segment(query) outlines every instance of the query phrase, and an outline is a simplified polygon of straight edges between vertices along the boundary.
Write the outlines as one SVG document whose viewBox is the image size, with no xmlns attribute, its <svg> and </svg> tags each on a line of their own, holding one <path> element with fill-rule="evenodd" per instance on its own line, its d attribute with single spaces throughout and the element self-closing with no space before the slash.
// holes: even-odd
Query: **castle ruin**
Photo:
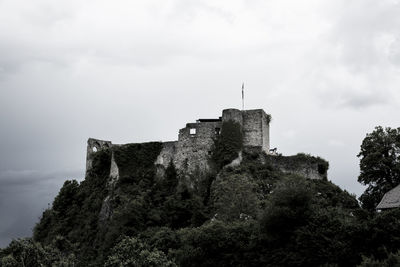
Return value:
<svg viewBox="0 0 400 267">
<path fill-rule="evenodd" d="M 239 124 L 241 127 L 243 139 L 243 152 L 254 151 L 265 154 L 270 154 L 270 142 L 269 125 L 271 116 L 261 109 L 248 110 L 228 109 L 224 109 L 221 117 L 209 119 L 199 119 L 195 122 L 191 123 L 187 123 L 185 127 L 179 130 L 178 141 L 163 142 L 161 151 L 154 164 L 165 170 L 171 161 L 179 172 L 185 176 L 193 174 L 205 174 L 209 173 L 211 167 L 210 162 L 215 139 L 221 134 L 222 125 L 224 122 L 233 121 Z M 287 161 L 290 157 L 276 157 L 271 154 L 270 163 L 285 172 L 296 173 L 309 178 L 316 179 L 326 179 L 326 171 L 322 173 L 317 169 L 319 168 L 315 163 L 303 162 L 298 166 L 293 169 L 292 164 L 289 165 L 285 163 L 293 160 Z M 122 146 L 113 144 L 111 141 L 107 141 L 89 138 L 87 146 L 87 154 L 86 171 L 90 170 L 92 166 L 93 157 L 96 152 L 103 149 L 111 149 L 115 146 Z M 112 152 L 111 163 L 110 178 L 114 179 L 118 179 L 118 166 L 114 159 L 114 155 Z M 242 152 L 240 152 L 235 163 L 240 164 Z"/>
</svg>

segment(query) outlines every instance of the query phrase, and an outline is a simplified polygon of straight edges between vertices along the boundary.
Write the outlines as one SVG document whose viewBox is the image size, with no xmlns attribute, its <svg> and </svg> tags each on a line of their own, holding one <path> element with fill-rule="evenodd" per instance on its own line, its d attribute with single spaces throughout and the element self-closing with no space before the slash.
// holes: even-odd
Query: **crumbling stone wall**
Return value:
<svg viewBox="0 0 400 267">
<path fill-rule="evenodd" d="M 92 167 L 93 156 L 97 151 L 105 149 L 110 148 L 112 147 L 112 143 L 111 141 L 107 141 L 91 138 L 89 138 L 87 142 L 87 148 L 86 167 L 86 172 L 90 170 Z"/>
<path fill-rule="evenodd" d="M 265 162 L 270 164 L 284 173 L 287 173 L 300 175 L 309 179 L 327 180 L 327 172 L 329 167 L 329 163 L 322 158 L 316 157 L 310 155 L 302 154 L 299 154 L 291 156 L 284 156 L 280 155 L 276 156 L 272 155 L 265 155 Z"/>
<path fill-rule="evenodd" d="M 167 142 L 163 143 L 163 147 L 155 163 L 156 165 L 161 166 L 166 169 L 171 161 L 172 161 L 178 171 L 184 178 L 192 175 L 201 173 L 204 174 L 208 173 L 210 169 L 209 163 L 211 156 L 215 138 L 220 134 L 221 124 L 221 120 L 216 119 L 208 121 L 199 120 L 195 123 L 190 123 L 186 124 L 186 127 L 179 130 L 178 141 L 172 142 Z"/>
</svg>

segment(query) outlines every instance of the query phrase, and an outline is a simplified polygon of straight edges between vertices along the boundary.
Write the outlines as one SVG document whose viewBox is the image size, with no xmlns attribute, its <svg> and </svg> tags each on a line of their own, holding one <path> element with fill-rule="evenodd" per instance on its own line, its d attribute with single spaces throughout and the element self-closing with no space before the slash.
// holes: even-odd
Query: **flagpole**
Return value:
<svg viewBox="0 0 400 267">
<path fill-rule="evenodd" d="M 244 110 L 244 81 L 242 84 L 242 110 Z"/>
</svg>

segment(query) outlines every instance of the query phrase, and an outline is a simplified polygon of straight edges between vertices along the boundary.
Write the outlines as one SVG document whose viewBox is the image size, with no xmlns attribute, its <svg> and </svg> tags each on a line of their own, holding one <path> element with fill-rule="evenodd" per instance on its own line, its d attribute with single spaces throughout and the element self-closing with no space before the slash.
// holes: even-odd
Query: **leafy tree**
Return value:
<svg viewBox="0 0 400 267">
<path fill-rule="evenodd" d="M 378 127 L 371 133 L 367 134 L 362 143 L 360 152 L 358 156 L 360 159 L 360 174 L 357 180 L 361 183 L 368 186 L 364 193 L 359 197 L 363 208 L 370 210 L 374 210 L 385 193 L 399 184 L 400 184 L 400 128 L 395 129 Z"/>
<path fill-rule="evenodd" d="M 66 267 L 76 265 L 76 260 L 74 254 L 70 253 L 64 253 L 60 251 L 57 247 L 53 246 L 43 246 L 39 243 L 34 241 L 30 238 L 25 238 L 23 239 L 13 240 L 6 249 L 1 250 L 0 255 L 0 266 L 14 267 L 19 266 L 39 267 L 44 266 Z"/>
<path fill-rule="evenodd" d="M 313 193 L 308 184 L 304 180 L 304 178 L 297 176 L 292 176 L 287 179 L 279 183 L 271 195 L 268 205 L 261 220 L 261 228 L 267 235 L 279 238 L 280 239 L 285 238 L 291 234 L 298 227 L 306 224 L 310 212 Z"/>
<path fill-rule="evenodd" d="M 108 258 L 104 265 L 106 267 L 120 267 L 124 266 L 137 267 L 173 267 L 177 265 L 168 259 L 163 252 L 156 249 L 151 249 L 147 244 L 136 238 L 125 238 L 117 244 L 112 250 L 111 254 Z"/>
</svg>

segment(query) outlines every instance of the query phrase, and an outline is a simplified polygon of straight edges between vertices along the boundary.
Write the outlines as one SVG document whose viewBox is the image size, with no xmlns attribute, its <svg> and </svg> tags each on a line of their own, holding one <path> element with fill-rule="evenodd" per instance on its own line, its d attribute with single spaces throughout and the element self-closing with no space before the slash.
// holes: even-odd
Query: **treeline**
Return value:
<svg viewBox="0 0 400 267">
<path fill-rule="evenodd" d="M 54 201 L 52 208 L 44 212 L 40 221 L 35 227 L 32 239 L 14 240 L 7 248 L 0 250 L 0 266 L 358 266 L 393 266 L 400 264 L 398 252 L 400 245 L 400 210 L 396 209 L 379 213 L 370 208 L 370 197 L 367 206 L 360 207 L 355 197 L 328 181 L 318 180 L 308 180 L 300 176 L 284 174 L 265 162 L 262 153 L 243 153 L 243 160 L 240 166 L 227 168 L 222 165 L 233 159 L 241 148 L 239 126 L 232 123 L 223 126 L 221 137 L 217 140 L 213 156 L 216 171 L 195 188 L 186 183 L 171 163 L 162 174 L 153 163 L 162 148 L 160 143 L 133 144 L 115 148 L 114 155 L 120 169 L 120 179 L 114 184 L 109 181 L 111 151 L 97 151 L 92 170 L 83 182 L 66 181 Z M 365 149 L 360 154 L 361 161 L 371 153 L 377 158 L 376 151 Z M 383 137 L 387 137 L 388 129 L 381 131 Z M 198 177 L 185 177 L 191 181 Z"/>
</svg>

